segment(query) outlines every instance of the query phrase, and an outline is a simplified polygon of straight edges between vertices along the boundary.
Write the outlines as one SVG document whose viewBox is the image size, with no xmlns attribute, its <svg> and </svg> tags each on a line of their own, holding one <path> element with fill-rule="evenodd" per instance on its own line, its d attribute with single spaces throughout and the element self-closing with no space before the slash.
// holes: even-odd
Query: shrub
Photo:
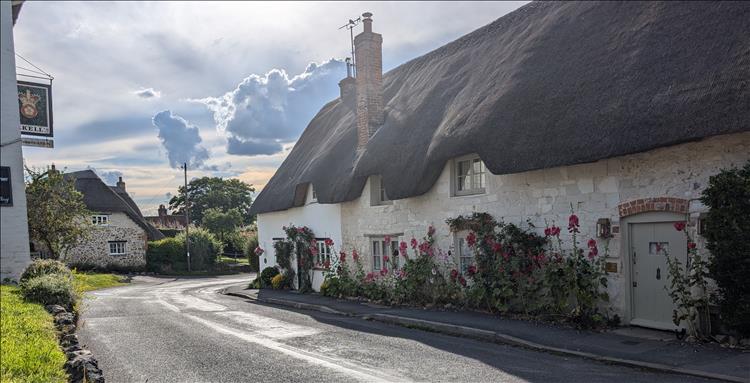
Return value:
<svg viewBox="0 0 750 383">
<path fill-rule="evenodd" d="M 160 240 L 149 242 L 146 258 L 146 268 L 151 271 L 158 272 L 180 271 L 187 270 L 187 261 L 185 251 L 185 243 L 176 238 L 168 237 Z"/>
<path fill-rule="evenodd" d="M 274 267 L 267 267 L 261 272 L 260 281 L 260 288 L 264 288 L 272 286 L 272 279 L 276 276 L 280 274 L 279 270 Z"/>
<path fill-rule="evenodd" d="M 192 270 L 207 270 L 215 264 L 222 251 L 222 244 L 211 233 L 204 229 L 200 228 L 192 228 L 189 230 L 190 244 L 190 260 Z M 174 238 L 184 244 L 185 238 L 184 231 Z"/>
<path fill-rule="evenodd" d="M 248 239 L 246 243 L 245 247 L 243 251 L 245 255 L 248 259 L 251 270 L 256 272 L 260 271 L 260 261 L 259 263 L 260 256 L 257 255 L 255 251 L 258 246 L 258 242 L 257 233 L 251 233 L 251 235 Z"/>
<path fill-rule="evenodd" d="M 750 160 L 740 169 L 724 170 L 709 179 L 709 185 L 702 193 L 701 202 L 710 208 L 705 220 L 705 229 L 703 235 L 707 241 L 707 246 L 713 257 L 709 265 L 710 276 L 716 281 L 719 290 L 718 301 L 722 322 L 744 336 L 750 335 L 750 277 L 750 202 Z"/>
<path fill-rule="evenodd" d="M 52 274 L 58 274 L 68 279 L 72 277 L 71 270 L 66 265 L 59 261 L 50 259 L 40 259 L 38 260 L 34 260 L 26 269 L 21 276 L 20 281 L 22 282 L 29 279 Z"/>
<path fill-rule="evenodd" d="M 72 310 L 76 300 L 76 296 L 71 278 L 60 274 L 47 274 L 24 280 L 20 285 L 22 295 L 29 301 L 36 302 L 45 305 L 57 304 Z"/>
<path fill-rule="evenodd" d="M 282 274 L 278 274 L 272 278 L 271 284 L 274 290 L 275 289 L 282 289 L 286 284 L 285 276 Z"/>
</svg>

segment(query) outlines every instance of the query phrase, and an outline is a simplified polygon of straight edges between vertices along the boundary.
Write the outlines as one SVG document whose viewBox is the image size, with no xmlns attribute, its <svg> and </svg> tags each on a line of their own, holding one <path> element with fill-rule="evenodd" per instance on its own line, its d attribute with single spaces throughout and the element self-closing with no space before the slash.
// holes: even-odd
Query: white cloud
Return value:
<svg viewBox="0 0 750 383">
<path fill-rule="evenodd" d="M 174 114 L 169 110 L 164 110 L 153 116 L 153 124 L 158 130 L 158 136 L 167 152 L 168 159 L 171 167 L 176 168 L 187 162 L 188 168 L 199 167 L 203 167 L 204 163 L 209 157 L 209 153 L 207 149 L 199 144 L 202 142 L 198 128 L 179 116 Z"/>
<path fill-rule="evenodd" d="M 145 88 L 138 90 L 132 93 L 141 98 L 147 99 L 156 98 L 160 98 L 161 96 L 161 92 L 153 89 L 154 88 Z"/>
</svg>

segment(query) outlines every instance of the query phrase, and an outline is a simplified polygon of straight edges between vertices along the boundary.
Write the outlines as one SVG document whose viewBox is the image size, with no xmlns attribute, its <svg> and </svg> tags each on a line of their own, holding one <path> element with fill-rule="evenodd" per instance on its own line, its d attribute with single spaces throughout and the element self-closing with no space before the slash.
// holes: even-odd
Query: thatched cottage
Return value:
<svg viewBox="0 0 750 383">
<path fill-rule="evenodd" d="M 398 241 L 422 237 L 430 224 L 436 226 L 439 246 L 452 249 L 457 264 L 472 262 L 461 241 L 467 233 L 451 233 L 445 219 L 484 211 L 502 220 L 522 225 L 528 220 L 541 230 L 547 222 L 566 223 L 572 208 L 581 218 L 581 235 L 602 242 L 596 226 L 609 229 L 607 264 L 611 306 L 627 323 L 671 329 L 671 302 L 664 289 L 665 258 L 650 254 L 654 244 L 669 246 L 675 256 L 686 258 L 685 238 L 671 227 L 674 222 L 688 220 L 694 233 L 704 208 L 697 200 L 709 177 L 723 168 L 743 165 L 750 157 L 750 4 L 733 2 L 533 2 L 445 46 L 381 74 L 381 44 L 384 38 L 373 30 L 371 17 L 364 15 L 364 31 L 355 38 L 356 78 L 348 77 L 341 82 L 341 97 L 326 104 L 310 123 L 289 155 L 253 204 L 251 213 L 258 214 L 259 241 L 268 266 L 275 263 L 272 241 L 283 236 L 282 225 L 308 225 L 320 239 L 330 238 L 347 250 L 357 249 L 372 270 L 382 264 L 386 235 Z M 319 285 L 323 275 L 316 270 L 312 283 Z"/>
<path fill-rule="evenodd" d="M 83 194 L 84 203 L 93 214 L 90 218 L 94 228 L 88 238 L 66 252 L 60 259 L 72 266 L 92 268 L 124 270 L 132 270 L 143 269 L 146 264 L 147 241 L 161 239 L 165 236 L 145 220 L 139 208 L 126 191 L 126 186 L 121 177 L 115 186 L 107 186 L 92 170 L 64 173 L 64 178 L 74 180 L 76 189 Z"/>
</svg>

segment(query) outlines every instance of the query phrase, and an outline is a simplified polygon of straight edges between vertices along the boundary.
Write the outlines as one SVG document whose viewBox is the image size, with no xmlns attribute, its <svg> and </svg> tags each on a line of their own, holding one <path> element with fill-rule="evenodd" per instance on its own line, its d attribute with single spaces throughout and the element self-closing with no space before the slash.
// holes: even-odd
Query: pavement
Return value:
<svg viewBox="0 0 750 383">
<path fill-rule="evenodd" d="M 283 290 L 250 290 L 245 283 L 229 287 L 222 292 L 226 294 L 242 297 L 252 301 L 363 319 L 508 345 L 560 355 L 580 357 L 602 362 L 698 377 L 736 382 L 750 382 L 750 352 L 725 348 L 715 344 L 692 344 L 678 341 L 671 333 L 624 328 L 614 331 L 597 332 L 577 330 L 569 327 L 504 318 L 480 312 L 435 310 L 383 306 L 359 301 L 335 299 L 314 294 L 304 294 Z"/>
</svg>

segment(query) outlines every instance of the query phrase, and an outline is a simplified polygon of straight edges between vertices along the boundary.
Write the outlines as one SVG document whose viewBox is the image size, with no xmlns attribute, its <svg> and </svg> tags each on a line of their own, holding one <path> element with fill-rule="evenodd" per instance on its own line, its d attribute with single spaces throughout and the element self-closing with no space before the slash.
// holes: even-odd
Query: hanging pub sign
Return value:
<svg viewBox="0 0 750 383">
<path fill-rule="evenodd" d="M 2 166 L 0 169 L 0 206 L 12 206 L 12 190 L 10 176 L 10 167 Z"/>
<path fill-rule="evenodd" d="M 52 103 L 51 96 L 51 85 L 28 82 L 18 80 L 17 84 L 21 131 L 22 134 L 49 137 L 53 137 Z"/>
</svg>

